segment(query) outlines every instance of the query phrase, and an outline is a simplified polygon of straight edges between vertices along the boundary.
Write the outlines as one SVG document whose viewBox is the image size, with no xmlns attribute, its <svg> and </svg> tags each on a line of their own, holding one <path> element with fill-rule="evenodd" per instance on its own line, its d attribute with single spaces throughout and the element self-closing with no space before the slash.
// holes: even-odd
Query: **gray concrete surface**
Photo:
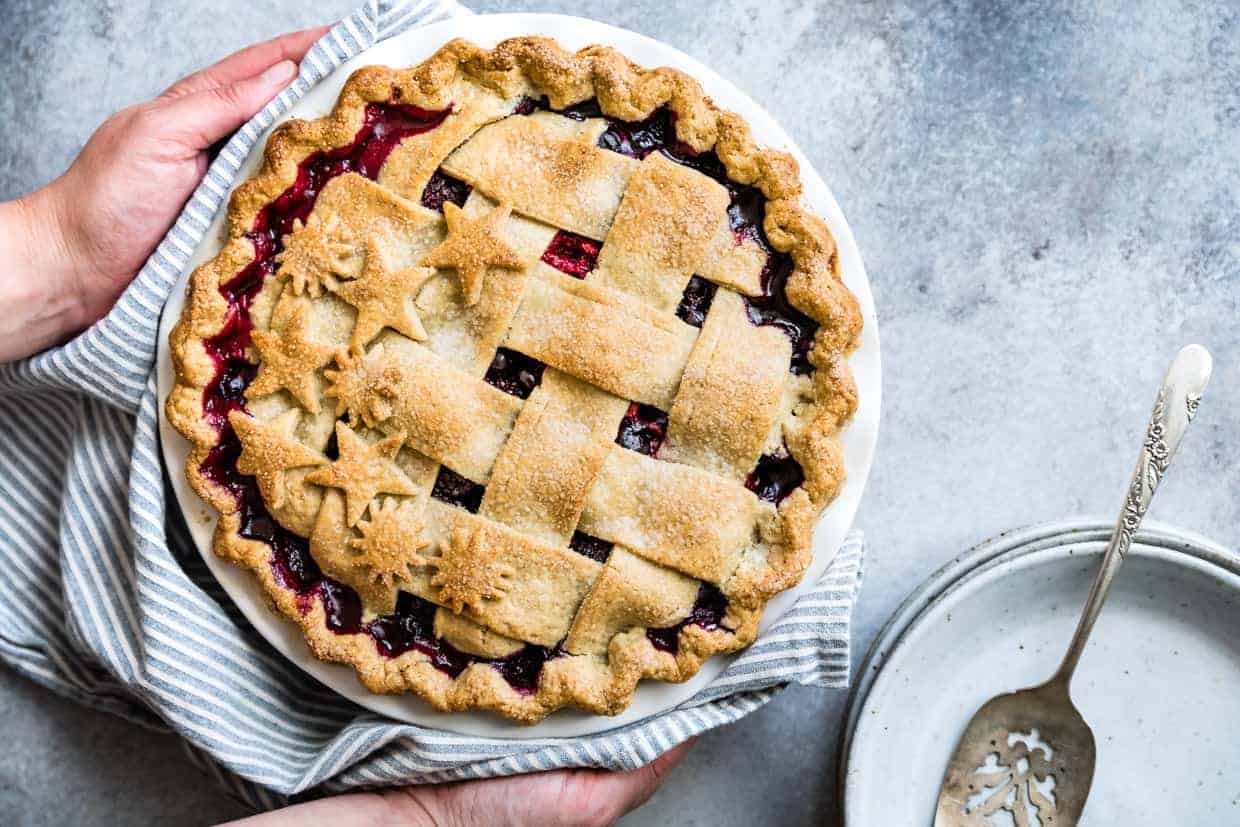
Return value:
<svg viewBox="0 0 1240 827">
<path fill-rule="evenodd" d="M 859 520 L 872 544 L 854 644 L 858 658 L 899 600 L 931 571 L 965 547 L 1010 526 L 1117 507 L 1156 380 L 1178 344 L 1197 339 L 1214 349 L 1218 366 L 1209 398 L 1153 513 L 1240 548 L 1240 478 L 1235 445 L 1240 438 L 1240 316 L 1240 14 L 1234 4 L 1202 2 L 989 2 L 859 3 L 768 0 L 707 4 L 679 0 L 600 2 L 478 2 L 477 9 L 576 11 L 663 39 L 713 66 L 764 103 L 814 160 L 845 208 L 866 259 L 879 304 L 886 375 L 883 425 L 875 470 Z M 0 198 L 19 194 L 56 176 L 102 117 L 243 43 L 331 18 L 353 2 L 217 0 L 213 3 L 3 0 L 0 61 Z M 5 822 L 22 824 L 211 823 L 241 812 L 185 761 L 172 740 L 72 706 L 0 671 L 0 811 Z M 737 726 L 709 735 L 632 824 L 803 824 L 830 819 L 843 694 L 794 689 Z"/>
</svg>

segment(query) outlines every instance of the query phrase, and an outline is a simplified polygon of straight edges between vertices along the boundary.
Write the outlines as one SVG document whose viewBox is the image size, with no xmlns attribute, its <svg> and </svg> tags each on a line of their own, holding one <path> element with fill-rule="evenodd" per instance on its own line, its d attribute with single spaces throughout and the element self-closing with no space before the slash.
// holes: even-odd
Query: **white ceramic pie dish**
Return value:
<svg viewBox="0 0 1240 827">
<path fill-rule="evenodd" d="M 355 69 L 370 64 L 409 65 L 418 64 L 451 38 L 464 37 L 489 48 L 509 36 L 546 34 L 572 50 L 596 43 L 612 45 L 641 65 L 678 67 L 696 78 L 717 104 L 745 116 L 760 143 L 791 152 L 800 163 L 806 204 L 825 218 L 837 239 L 844 282 L 858 298 L 865 324 L 857 351 L 851 359 L 860 399 L 856 417 L 842 437 L 849 478 L 818 524 L 814 538 L 815 558 L 800 585 L 770 600 L 761 628 L 765 629 L 789 609 L 797 597 L 824 572 L 852 524 L 871 465 L 878 428 L 881 389 L 878 332 L 872 294 L 854 238 L 833 195 L 805 157 L 768 114 L 738 89 L 698 62 L 671 47 L 635 33 L 585 19 L 559 15 L 505 14 L 457 18 L 410 30 L 359 55 L 301 99 L 285 118 L 315 118 L 329 113 L 347 76 Z M 222 210 L 197 249 L 164 309 L 160 327 L 157 368 L 163 454 L 176 495 L 198 549 L 221 585 L 259 632 L 277 649 L 315 678 L 363 707 L 413 724 L 486 737 L 539 738 L 570 737 L 613 729 L 665 711 L 692 697 L 722 671 L 730 659 L 716 656 L 704 664 L 696 676 L 683 684 L 643 682 L 626 712 L 610 718 L 565 709 L 532 726 L 523 726 L 484 712 L 439 713 L 414 695 L 380 696 L 365 690 L 351 668 L 314 659 L 297 627 L 270 611 L 259 584 L 250 573 L 216 557 L 210 546 L 217 515 L 191 491 L 183 471 L 190 445 L 163 418 L 162 404 L 174 383 L 167 338 L 184 305 L 186 281 L 193 268 L 217 254 L 221 244 L 224 217 Z M 258 166 L 269 128 L 241 169 L 237 181 L 247 180 Z"/>
<path fill-rule="evenodd" d="M 996 694 L 1040 683 L 1050 675 L 1064 653 L 1111 529 L 1111 521 L 1086 519 L 1035 526 L 1006 533 L 957 557 L 913 593 L 880 633 L 861 667 L 849 712 L 840 766 L 844 822 L 850 825 L 931 825 L 943 771 L 965 724 L 983 702 Z M 1073 681 L 1073 698 L 1097 739 L 1097 769 L 1081 825 L 1230 825 L 1237 824 L 1240 723 L 1235 711 L 1240 685 L 1240 557 L 1201 536 L 1147 521 L 1115 582 Z"/>
</svg>

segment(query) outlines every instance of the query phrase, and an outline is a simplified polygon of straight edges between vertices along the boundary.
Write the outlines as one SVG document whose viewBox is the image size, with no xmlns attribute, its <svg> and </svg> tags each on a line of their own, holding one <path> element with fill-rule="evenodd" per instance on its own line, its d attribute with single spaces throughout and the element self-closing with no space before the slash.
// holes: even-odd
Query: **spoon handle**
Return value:
<svg viewBox="0 0 1240 827">
<path fill-rule="evenodd" d="M 1212 362 L 1209 352 L 1199 345 L 1187 345 L 1177 354 L 1170 366 L 1158 394 L 1133 476 L 1100 569 L 1093 583 L 1073 638 L 1052 682 L 1061 682 L 1066 690 L 1115 576 L 1131 545 L 1134 536 L 1166 470 L 1196 412 L 1200 398 L 1210 378 Z"/>
</svg>

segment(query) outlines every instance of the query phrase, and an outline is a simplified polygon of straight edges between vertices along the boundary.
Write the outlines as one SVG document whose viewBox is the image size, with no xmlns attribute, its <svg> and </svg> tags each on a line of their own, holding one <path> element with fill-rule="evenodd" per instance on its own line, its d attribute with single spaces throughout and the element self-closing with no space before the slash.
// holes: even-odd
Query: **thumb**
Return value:
<svg viewBox="0 0 1240 827">
<path fill-rule="evenodd" d="M 188 148 L 197 151 L 206 149 L 238 128 L 260 110 L 286 85 L 297 75 L 298 67 L 292 60 L 282 60 L 257 75 L 172 99 L 164 109 L 165 124 Z"/>
<path fill-rule="evenodd" d="M 609 801 L 614 809 L 614 820 L 644 804 L 661 786 L 669 773 L 687 754 L 696 741 L 696 736 L 675 747 L 648 765 L 626 772 L 605 773 L 597 778 L 599 800 Z"/>
</svg>

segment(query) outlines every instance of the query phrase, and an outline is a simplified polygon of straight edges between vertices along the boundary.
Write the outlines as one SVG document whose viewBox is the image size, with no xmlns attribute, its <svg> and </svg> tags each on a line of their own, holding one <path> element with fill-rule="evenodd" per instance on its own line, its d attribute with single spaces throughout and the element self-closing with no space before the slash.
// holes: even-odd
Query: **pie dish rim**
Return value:
<svg viewBox="0 0 1240 827">
<path fill-rule="evenodd" d="M 740 112 L 763 144 L 794 152 L 801 165 L 801 176 L 807 191 L 803 200 L 818 214 L 828 216 L 840 251 L 844 274 L 861 307 L 864 326 L 858 349 L 850 360 L 864 393 L 855 418 L 845 431 L 862 460 L 849 457 L 849 480 L 824 515 L 835 511 L 839 543 L 849 526 L 869 470 L 877 424 L 880 388 L 876 321 L 864 269 L 847 225 L 825 184 L 778 126 L 758 106 L 710 70 L 662 43 L 620 29 L 564 15 L 487 15 L 445 22 L 409 31 L 374 46 L 343 65 L 266 131 L 293 117 L 317 117 L 329 110 L 346 78 L 355 69 L 368 64 L 416 65 L 458 34 L 486 48 L 505 38 L 534 31 L 557 40 L 568 50 L 596 42 L 612 46 L 640 65 L 671 65 L 683 69 L 730 109 Z M 380 696 L 358 685 L 349 666 L 340 667 L 309 657 L 299 628 L 267 610 L 267 601 L 260 598 L 257 613 L 234 593 L 228 582 L 237 573 L 261 595 L 262 587 L 252 573 L 217 557 L 201 536 L 211 531 L 190 519 L 192 533 L 209 566 L 254 625 L 271 641 L 273 628 L 255 618 L 277 621 L 279 632 L 272 641 L 281 652 L 349 698 L 392 716 L 425 724 L 462 732 L 462 716 L 483 717 L 510 729 L 513 723 L 490 715 L 476 716 L 473 711 L 437 713 L 418 700 L 405 716 L 386 701 L 406 701 L 415 695 Z M 581 719 L 596 726 L 546 726 L 551 719 L 521 728 L 514 737 L 532 737 L 538 727 L 573 734 L 609 729 L 676 705 L 709 682 L 725 667 L 728 657 L 705 662 L 695 676 L 681 685 L 643 681 L 627 710 L 614 718 L 567 709 L 558 713 L 554 720 Z M 816 572 L 813 563 L 800 584 L 769 600 L 761 627 L 766 628 L 788 609 L 800 589 L 808 587 L 827 565 L 839 544 L 818 540 L 813 560 L 823 562 Z M 165 398 L 169 386 L 166 330 L 179 316 L 184 296 L 178 284 L 160 329 L 160 399 Z M 184 441 L 170 428 L 164 432 L 164 453 L 171 469 L 184 468 Z M 183 475 L 174 470 L 171 475 L 186 515 L 204 510 L 196 495 L 187 497 Z M 213 226 L 195 252 L 194 264 L 213 256 L 221 244 L 216 228 L 222 219 Z M 261 162 L 263 153 L 254 151 L 238 173 L 237 182 L 244 183 Z M 320 671 L 345 671 L 346 681 L 326 680 Z M 868 371 L 855 370 L 863 349 Z M 214 509 L 207 508 L 209 522 L 214 522 Z M 642 53 L 654 47 L 657 57 Z M 659 699 L 646 705 L 646 695 Z"/>
</svg>

